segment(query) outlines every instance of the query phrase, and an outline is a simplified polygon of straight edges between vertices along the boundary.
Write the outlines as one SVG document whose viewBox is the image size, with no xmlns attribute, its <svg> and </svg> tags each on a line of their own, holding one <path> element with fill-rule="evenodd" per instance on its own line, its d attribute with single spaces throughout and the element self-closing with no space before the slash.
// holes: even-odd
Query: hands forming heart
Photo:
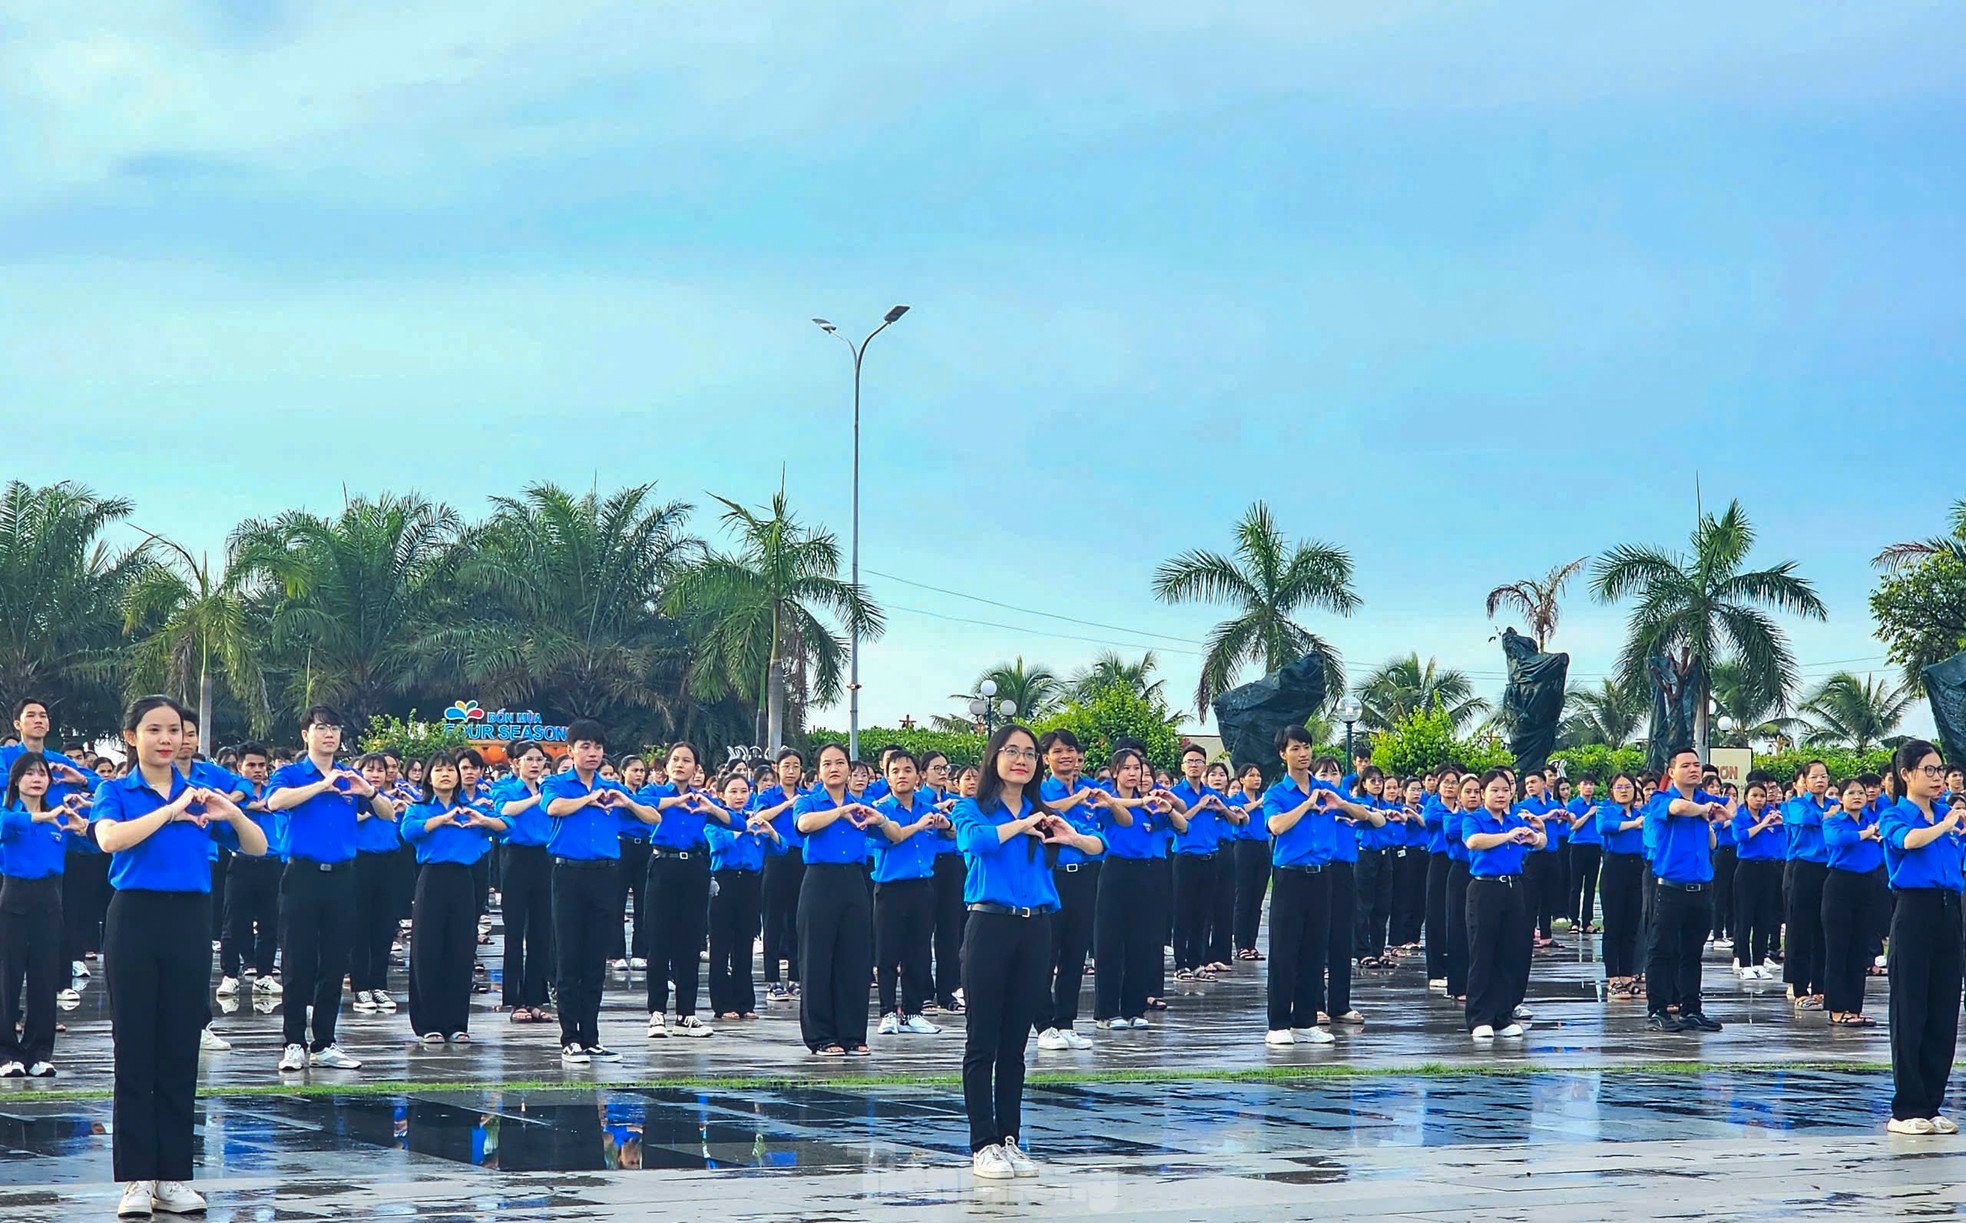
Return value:
<svg viewBox="0 0 1966 1223">
<path fill-rule="evenodd" d="M 595 805 L 605 808 L 612 808 L 618 803 L 618 792 L 603 788 L 595 791 Z"/>
</svg>

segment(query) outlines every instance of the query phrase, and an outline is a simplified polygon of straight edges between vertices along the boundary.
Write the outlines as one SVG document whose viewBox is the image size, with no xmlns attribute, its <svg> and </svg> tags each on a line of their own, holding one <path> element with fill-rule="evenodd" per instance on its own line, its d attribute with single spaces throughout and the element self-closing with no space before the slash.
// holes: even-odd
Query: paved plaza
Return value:
<svg viewBox="0 0 1966 1223">
<path fill-rule="evenodd" d="M 1030 1217 L 1766 1218 L 1807 1211 L 1861 1218 L 1956 1212 L 1965 1202 L 1966 1139 L 1886 1138 L 1886 1029 L 1832 1030 L 1820 1014 L 1795 1015 L 1776 984 L 1739 984 L 1717 954 L 1708 958 L 1709 1011 L 1728 1027 L 1706 1037 L 1646 1032 L 1642 1004 L 1601 1001 L 1590 945 L 1537 955 L 1527 1040 L 1475 1047 L 1450 1002 L 1426 992 L 1420 962 L 1360 977 L 1356 1002 L 1370 1022 L 1328 1046 L 1265 1047 L 1260 964 L 1177 994 L 1154 1029 L 1092 1035 L 1093 1051 L 1037 1053 L 1026 1114 L 1029 1145 L 1046 1166 L 1039 1180 L 977 1185 L 969 1175 L 959 1092 L 960 1016 L 939 1036 L 872 1037 L 872 1058 L 819 1063 L 798 1044 L 795 1008 L 779 1005 L 706 1041 L 643 1039 L 642 976 L 612 978 L 601 1035 L 625 1055 L 615 1064 L 564 1071 L 553 1025 L 514 1026 L 481 994 L 470 1047 L 425 1048 L 410 1041 L 406 1017 L 342 1015 L 343 1045 L 366 1062 L 363 1071 L 276 1077 L 280 1016 L 245 1003 L 215 1021 L 234 1050 L 205 1056 L 198 1175 L 217 1219 L 744 1219 Z M 57 1080 L 0 1082 L 0 1220 L 110 1217 L 108 1025 L 99 978 L 65 1016 Z M 1868 1011 L 1886 1018 L 1884 981 L 1872 981 Z"/>
</svg>

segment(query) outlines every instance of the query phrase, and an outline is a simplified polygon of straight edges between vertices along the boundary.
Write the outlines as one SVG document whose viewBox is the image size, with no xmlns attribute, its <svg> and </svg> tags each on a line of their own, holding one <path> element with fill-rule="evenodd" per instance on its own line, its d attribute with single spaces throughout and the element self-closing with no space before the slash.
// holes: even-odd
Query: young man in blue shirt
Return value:
<svg viewBox="0 0 1966 1223">
<path fill-rule="evenodd" d="M 1648 1025 L 1652 1030 L 1718 1032 L 1723 1025 L 1703 1014 L 1701 993 L 1701 955 L 1713 918 L 1713 853 L 1716 842 L 1712 821 L 1733 815 L 1728 803 L 1699 787 L 1701 761 L 1692 748 L 1681 748 L 1670 756 L 1667 780 L 1647 818 L 1656 821 L 1651 860 L 1656 881 L 1647 969 Z"/>
<path fill-rule="evenodd" d="M 885 821 L 868 829 L 875 848 L 874 881 L 875 962 L 881 1019 L 879 1034 L 934 1034 L 942 1030 L 922 1015 L 923 1004 L 933 997 L 930 968 L 934 915 L 934 873 L 937 841 L 943 829 L 954 827 L 918 790 L 919 775 L 915 755 L 895 746 L 884 752 L 887 794 L 873 805 Z"/>
<path fill-rule="evenodd" d="M 1104 850 L 1102 840 L 1097 851 L 1089 853 L 1070 842 L 1054 851 L 1052 867 L 1060 909 L 1051 924 L 1053 963 L 1050 979 L 1052 1005 L 1039 1019 L 1037 1045 L 1043 1051 L 1092 1049 L 1092 1042 L 1075 1031 L 1086 957 L 1091 945 L 1097 894 Z M 1080 836 L 1098 839 L 1098 815 L 1109 795 L 1082 775 L 1083 757 L 1081 746 L 1072 731 L 1060 729 L 1046 732 L 1038 741 L 1048 774 L 1039 787 L 1039 798 Z"/>
<path fill-rule="evenodd" d="M 274 830 L 274 817 L 266 808 L 261 795 L 271 773 L 268 747 L 256 741 L 243 744 L 238 748 L 237 775 L 247 785 L 247 794 L 238 804 L 258 824 L 269 843 L 269 851 L 262 855 L 230 855 L 227 868 L 224 930 L 221 943 L 221 981 L 217 990 L 218 997 L 237 996 L 245 976 L 254 976 L 253 993 L 275 997 L 283 991 L 274 969 L 278 938 L 279 885 L 284 866 Z"/>
</svg>

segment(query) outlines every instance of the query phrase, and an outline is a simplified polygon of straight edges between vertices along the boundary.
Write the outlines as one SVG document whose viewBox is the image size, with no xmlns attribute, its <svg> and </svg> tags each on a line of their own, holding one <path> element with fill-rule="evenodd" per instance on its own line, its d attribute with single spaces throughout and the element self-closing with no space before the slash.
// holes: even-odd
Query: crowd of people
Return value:
<svg viewBox="0 0 1966 1223">
<path fill-rule="evenodd" d="M 868 1056 L 872 993 L 881 1036 L 935 1036 L 942 1015 L 964 1015 L 963 1086 L 977 1176 L 1034 1176 L 1019 1113 L 1029 1036 L 1042 1051 L 1094 1048 L 1079 1026 L 1089 964 L 1093 1030 L 1147 1029 L 1167 1010 L 1168 981 L 1205 981 L 1265 962 L 1268 1046 L 1333 1043 L 1332 1029 L 1366 1024 L 1351 998 L 1352 974 L 1421 958 L 1430 990 L 1459 1005 L 1474 1042 L 1518 1040 L 1535 949 L 1599 934 L 1608 1001 L 1645 1000 L 1649 1027 L 1666 1032 L 1720 1031 L 1701 998 L 1701 957 L 1708 945 L 1727 951 L 1743 979 L 1785 979 L 1794 1006 L 1863 1028 L 1866 976 L 1890 976 L 1895 1133 L 1957 1132 L 1939 1110 L 1957 1029 L 1961 978 L 1961 777 L 1923 740 L 1904 745 L 1887 774 L 1832 780 L 1820 761 L 1783 780 L 1758 772 L 1729 787 L 1689 749 L 1672 753 L 1664 773 L 1595 777 L 1443 765 L 1414 777 L 1389 776 L 1361 755 L 1348 772 L 1296 725 L 1277 733 L 1274 760 L 1231 768 L 1187 744 L 1170 775 L 1124 740 L 1091 771 L 1071 732 L 999 728 L 974 767 L 892 746 L 861 762 L 838 745 L 712 768 L 690 743 L 652 759 L 611 749 L 604 726 L 574 722 L 563 755 L 524 738 L 505 743 L 493 766 L 475 749 L 345 754 L 343 717 L 325 705 L 304 712 L 296 753 L 247 742 L 201 757 L 194 715 L 166 697 L 145 697 L 128 711 L 123 760 L 52 750 L 47 702 L 18 702 L 0 830 L 0 1009 L 6 1016 L 0 1077 L 54 1075 L 55 1007 L 94 964 L 109 986 L 115 1051 L 115 1163 L 127 1217 L 192 1208 L 190 1118 L 199 1050 L 226 1047 L 211 1026 L 213 997 L 285 997 L 279 1074 L 360 1069 L 336 1033 L 345 990 L 362 1014 L 398 1011 L 391 965 L 403 953 L 408 1031 L 427 1044 L 467 1043 L 494 909 L 505 924 L 499 1009 L 513 1025 L 557 1024 L 560 1059 L 570 1068 L 617 1057 L 597 1029 L 604 986 L 644 973 L 648 1039 L 705 1038 L 755 1020 L 762 1004 L 796 1005 L 802 1041 L 817 1059 Z"/>
</svg>

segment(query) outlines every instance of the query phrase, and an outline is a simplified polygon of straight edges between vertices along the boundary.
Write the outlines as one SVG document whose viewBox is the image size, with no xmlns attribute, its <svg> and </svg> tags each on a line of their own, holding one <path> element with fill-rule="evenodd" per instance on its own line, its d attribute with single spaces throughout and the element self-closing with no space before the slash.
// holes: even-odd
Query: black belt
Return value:
<svg viewBox="0 0 1966 1223">
<path fill-rule="evenodd" d="M 1708 883 L 1688 883 L 1684 884 L 1655 878 L 1655 882 L 1660 888 L 1689 893 L 1698 893 L 1710 889 L 1712 885 Z"/>
<path fill-rule="evenodd" d="M 1060 863 L 1055 866 L 1054 870 L 1069 874 L 1078 873 L 1083 869 L 1088 869 L 1098 866 L 1098 862 L 1088 862 L 1084 863 Z"/>
<path fill-rule="evenodd" d="M 555 866 L 578 870 L 590 870 L 611 869 L 616 866 L 616 859 L 609 858 L 599 859 L 575 859 L 563 857 L 554 857 Z"/>
<path fill-rule="evenodd" d="M 312 870 L 324 873 L 332 873 L 352 869 L 354 864 L 352 860 L 338 863 L 330 863 L 295 857 L 289 859 L 288 866 L 305 870 Z"/>
<path fill-rule="evenodd" d="M 1213 859 L 1216 855 L 1215 851 L 1210 851 L 1205 853 L 1189 852 L 1182 851 L 1178 853 L 1178 857 L 1202 860 Z"/>
<path fill-rule="evenodd" d="M 1513 887 L 1519 882 L 1521 877 L 1516 875 L 1502 875 L 1498 876 L 1471 876 L 1471 882 L 1496 883 Z"/>
<path fill-rule="evenodd" d="M 687 861 L 703 855 L 703 851 L 681 850 L 658 847 L 652 847 L 651 854 L 652 858 L 661 859 Z"/>
<path fill-rule="evenodd" d="M 1054 905 L 1044 905 L 1033 907 L 1017 907 L 991 903 L 971 903 L 966 906 L 967 911 L 980 913 L 1028 918 L 1052 913 L 1058 907 Z"/>
<path fill-rule="evenodd" d="M 1321 865 L 1277 865 L 1273 869 L 1281 871 L 1286 871 L 1307 874 L 1320 874 L 1325 868 Z"/>
</svg>

